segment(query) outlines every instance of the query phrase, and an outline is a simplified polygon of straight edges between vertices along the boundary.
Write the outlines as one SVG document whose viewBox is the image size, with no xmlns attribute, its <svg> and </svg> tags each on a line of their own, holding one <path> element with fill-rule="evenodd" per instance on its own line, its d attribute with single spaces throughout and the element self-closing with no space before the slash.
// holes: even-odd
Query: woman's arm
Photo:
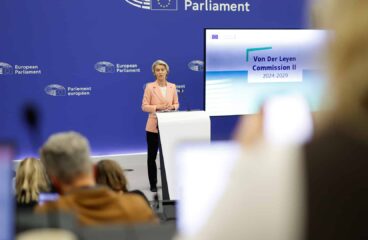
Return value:
<svg viewBox="0 0 368 240">
<path fill-rule="evenodd" d="M 146 112 L 150 112 L 151 113 L 156 112 L 156 105 L 152 105 L 151 102 L 151 92 L 148 86 L 146 86 L 144 93 L 144 95 L 142 101 L 142 111 Z"/>
<path fill-rule="evenodd" d="M 172 106 L 173 106 L 173 110 L 178 110 L 179 108 L 179 104 L 178 95 L 176 87 L 176 85 L 174 85 L 174 91 L 175 89 L 174 96 Z"/>
</svg>

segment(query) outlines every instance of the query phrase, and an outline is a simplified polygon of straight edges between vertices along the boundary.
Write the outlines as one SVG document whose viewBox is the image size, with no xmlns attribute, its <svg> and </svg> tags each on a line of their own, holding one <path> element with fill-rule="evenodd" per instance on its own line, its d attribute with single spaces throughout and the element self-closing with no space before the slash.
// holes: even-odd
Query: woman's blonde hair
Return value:
<svg viewBox="0 0 368 240">
<path fill-rule="evenodd" d="M 22 203 L 28 203 L 32 201 L 38 201 L 38 197 L 40 192 L 44 192 L 49 190 L 49 183 L 43 164 L 39 160 L 35 158 L 29 157 L 22 160 L 18 167 L 16 174 L 16 194 L 17 202 Z"/>
<path fill-rule="evenodd" d="M 165 61 L 161 60 L 156 60 L 152 65 L 152 73 L 155 74 L 155 68 L 157 65 L 161 65 L 164 66 L 167 71 L 168 74 L 170 70 L 169 67 L 169 66 Z"/>
</svg>

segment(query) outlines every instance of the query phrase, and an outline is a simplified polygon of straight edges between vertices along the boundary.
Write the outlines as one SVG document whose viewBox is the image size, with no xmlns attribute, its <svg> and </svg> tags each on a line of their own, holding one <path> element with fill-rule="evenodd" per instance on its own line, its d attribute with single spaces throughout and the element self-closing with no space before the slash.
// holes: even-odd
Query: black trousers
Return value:
<svg viewBox="0 0 368 240">
<path fill-rule="evenodd" d="M 159 134 L 146 131 L 147 151 L 147 156 L 148 176 L 150 184 L 150 187 L 156 187 L 157 181 L 157 174 L 156 157 L 158 152 L 159 146 Z"/>
</svg>

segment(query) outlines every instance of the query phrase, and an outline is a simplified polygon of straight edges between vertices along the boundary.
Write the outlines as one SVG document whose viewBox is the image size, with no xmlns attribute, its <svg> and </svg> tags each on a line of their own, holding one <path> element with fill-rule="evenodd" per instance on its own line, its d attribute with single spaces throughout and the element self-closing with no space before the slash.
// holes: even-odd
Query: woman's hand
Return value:
<svg viewBox="0 0 368 240">
<path fill-rule="evenodd" d="M 170 105 L 167 103 L 163 103 L 165 104 L 160 104 L 156 106 L 156 110 L 160 110 L 158 111 L 163 110 L 168 110 Z"/>
</svg>

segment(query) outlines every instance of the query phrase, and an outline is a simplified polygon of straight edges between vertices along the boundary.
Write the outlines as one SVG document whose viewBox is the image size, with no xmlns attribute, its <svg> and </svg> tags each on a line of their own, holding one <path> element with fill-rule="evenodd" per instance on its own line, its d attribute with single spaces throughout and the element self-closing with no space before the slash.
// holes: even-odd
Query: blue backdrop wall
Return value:
<svg viewBox="0 0 368 240">
<path fill-rule="evenodd" d="M 145 125 L 147 114 L 141 111 L 141 102 L 145 83 L 154 80 L 151 70 L 152 61 L 162 59 L 170 63 L 169 81 L 176 83 L 178 87 L 181 109 L 203 109 L 204 87 L 203 65 L 204 53 L 204 28 L 304 28 L 304 1 L 286 0 L 273 1 L 269 0 L 168 0 L 96 0 L 60 1 L 38 0 L 29 1 L 1 0 L 0 17 L 0 138 L 14 141 L 18 147 L 18 157 L 37 154 L 38 148 L 49 135 L 57 131 L 74 130 L 86 135 L 90 140 L 93 154 L 97 155 L 104 154 L 145 152 Z M 212 139 L 225 139 L 229 137 L 237 117 L 212 117 Z"/>
</svg>

